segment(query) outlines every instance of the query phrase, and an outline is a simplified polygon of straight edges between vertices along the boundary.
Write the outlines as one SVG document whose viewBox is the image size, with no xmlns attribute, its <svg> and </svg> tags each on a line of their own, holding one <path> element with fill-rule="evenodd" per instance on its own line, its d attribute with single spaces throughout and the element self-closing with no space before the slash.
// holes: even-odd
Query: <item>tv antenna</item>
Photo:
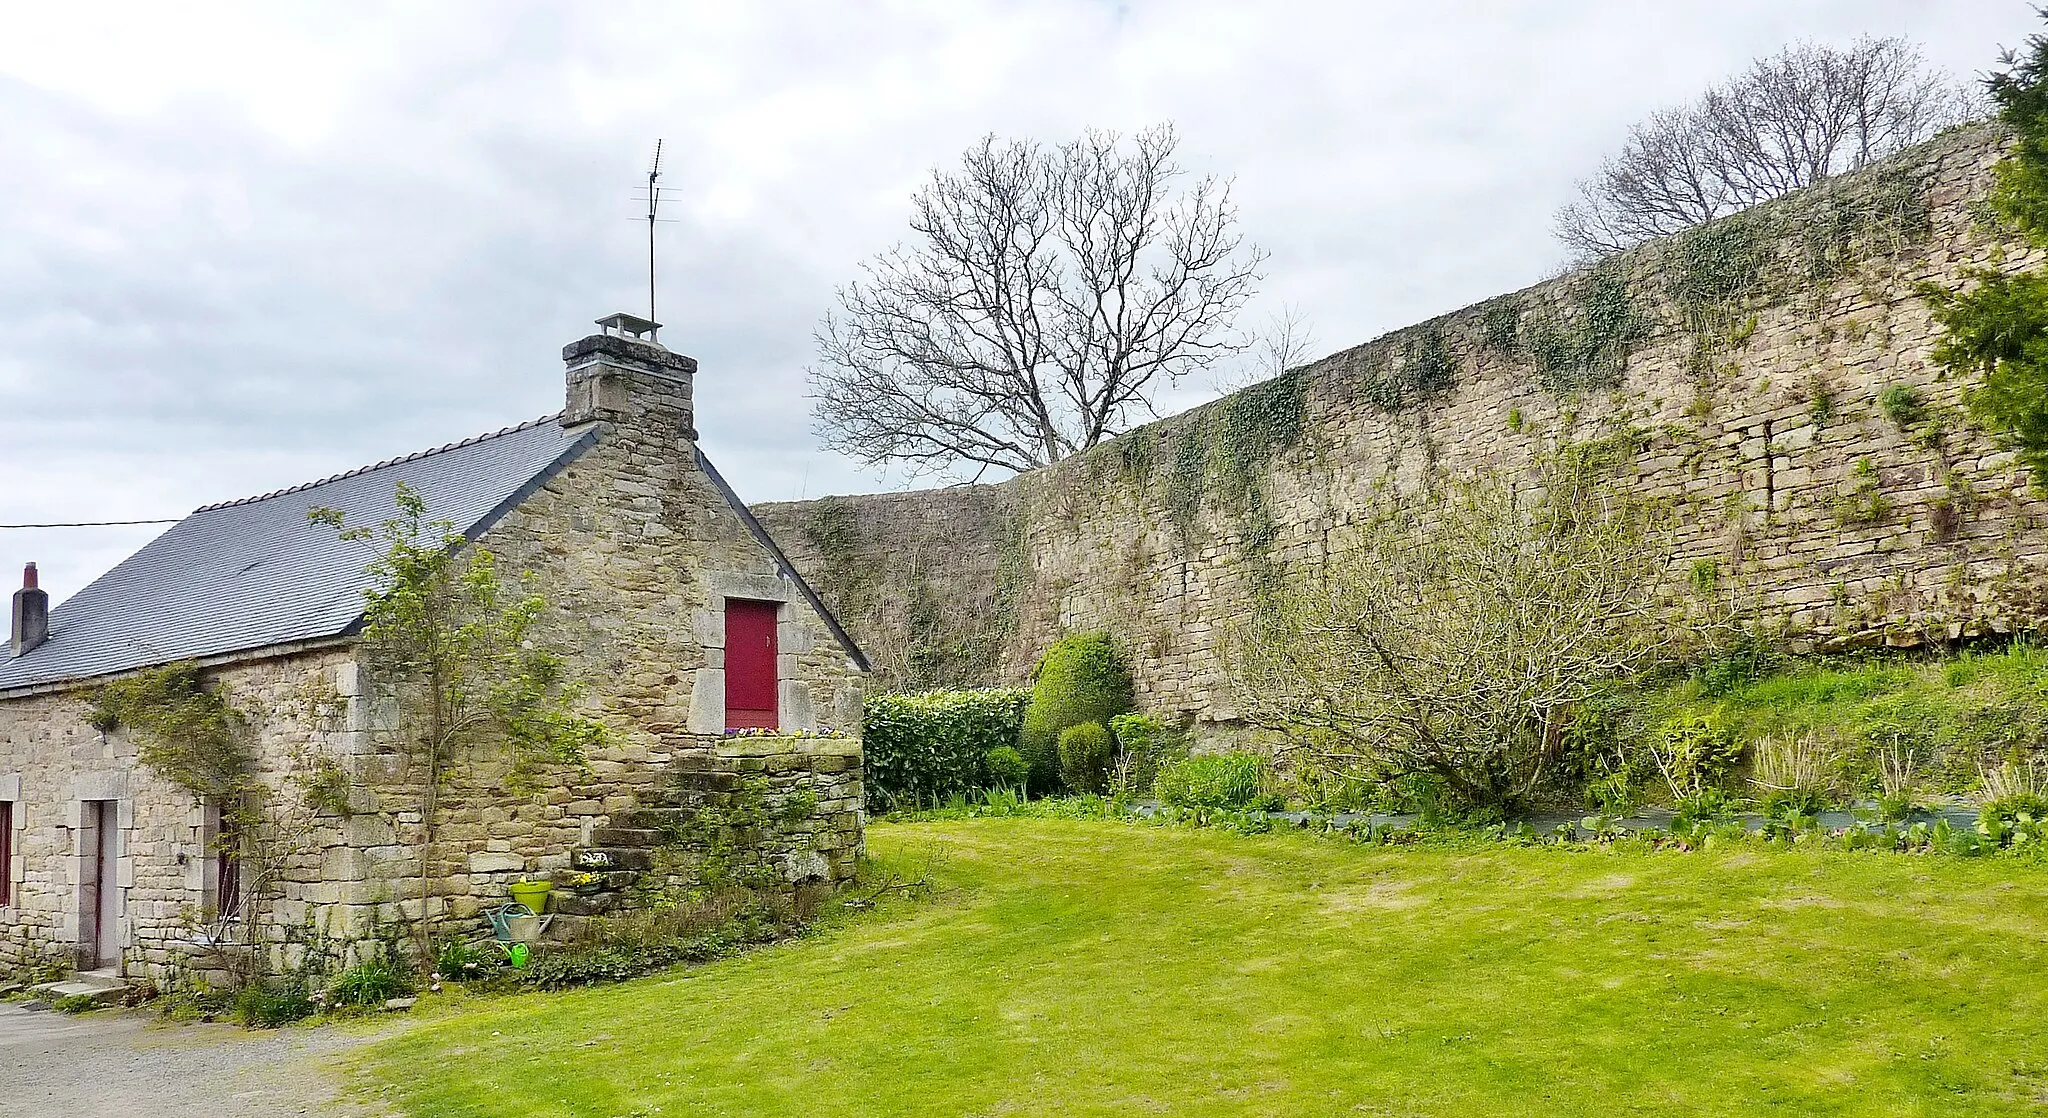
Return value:
<svg viewBox="0 0 2048 1118">
<path fill-rule="evenodd" d="M 675 220 L 658 218 L 659 203 L 664 199 L 664 189 L 659 186 L 663 141 L 657 139 L 646 180 L 648 259 L 647 273 L 649 322 L 658 321 L 656 314 L 656 244 L 655 229 L 657 222 L 666 222 Z"/>
</svg>

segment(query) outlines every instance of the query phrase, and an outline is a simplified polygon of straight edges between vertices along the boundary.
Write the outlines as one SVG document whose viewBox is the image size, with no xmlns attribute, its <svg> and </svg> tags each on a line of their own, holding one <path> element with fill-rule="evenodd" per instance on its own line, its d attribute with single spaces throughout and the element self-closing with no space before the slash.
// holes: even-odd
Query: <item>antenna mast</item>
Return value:
<svg viewBox="0 0 2048 1118">
<path fill-rule="evenodd" d="M 656 251 L 655 231 L 660 194 L 658 183 L 662 150 L 662 140 L 658 138 L 647 178 L 648 190 L 648 268 L 649 322 L 656 321 Z"/>
</svg>

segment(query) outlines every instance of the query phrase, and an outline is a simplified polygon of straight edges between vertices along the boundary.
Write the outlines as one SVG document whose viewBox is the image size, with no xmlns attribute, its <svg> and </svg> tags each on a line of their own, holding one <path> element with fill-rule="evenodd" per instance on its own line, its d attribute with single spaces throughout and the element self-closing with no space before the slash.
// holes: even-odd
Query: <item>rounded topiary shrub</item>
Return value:
<svg viewBox="0 0 2048 1118">
<path fill-rule="evenodd" d="M 1016 789 L 1024 787 L 1028 780 L 1030 765 L 1016 748 L 1006 745 L 990 750 L 985 756 L 985 767 L 992 785 L 997 788 Z"/>
<path fill-rule="evenodd" d="M 1056 642 L 1040 660 L 1022 722 L 1020 748 L 1031 767 L 1031 786 L 1036 791 L 1050 791 L 1060 784 L 1059 735 L 1069 727 L 1092 722 L 1106 725 L 1112 717 L 1133 709 L 1133 687 L 1130 674 L 1106 632 L 1070 634 Z"/>
<path fill-rule="evenodd" d="M 1060 733 L 1057 746 L 1061 775 L 1068 789 L 1079 793 L 1100 794 L 1108 790 L 1110 769 L 1114 753 L 1115 743 L 1108 729 L 1100 722 L 1086 722 L 1066 728 Z"/>
</svg>

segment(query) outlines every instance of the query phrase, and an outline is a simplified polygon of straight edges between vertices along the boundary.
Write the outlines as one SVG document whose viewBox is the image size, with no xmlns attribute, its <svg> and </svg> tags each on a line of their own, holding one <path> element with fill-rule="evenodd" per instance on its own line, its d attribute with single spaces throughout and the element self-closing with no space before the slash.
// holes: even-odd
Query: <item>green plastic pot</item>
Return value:
<svg viewBox="0 0 2048 1118">
<path fill-rule="evenodd" d="M 552 886 L 550 882 L 542 881 L 522 881 L 510 885 L 510 894 L 513 901 L 526 906 L 536 915 L 544 914 L 547 902 Z"/>
</svg>

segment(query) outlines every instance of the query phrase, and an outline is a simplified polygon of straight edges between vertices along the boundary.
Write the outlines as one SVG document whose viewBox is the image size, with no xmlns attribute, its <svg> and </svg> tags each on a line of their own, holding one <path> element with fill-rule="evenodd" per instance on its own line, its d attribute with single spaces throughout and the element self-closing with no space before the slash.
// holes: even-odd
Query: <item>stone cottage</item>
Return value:
<svg viewBox="0 0 2048 1118">
<path fill-rule="evenodd" d="M 236 919 L 260 920 L 279 941 L 298 929 L 346 940 L 426 911 L 465 919 L 504 899 L 511 879 L 594 867 L 600 889 L 647 865 L 662 812 L 686 811 L 687 788 L 746 789 L 779 809 L 752 856 L 784 881 L 836 883 L 851 874 L 862 840 L 858 725 L 864 657 L 697 446 L 691 393 L 697 363 L 660 345 L 657 324 L 620 313 L 565 349 L 567 405 L 558 415 L 282 491 L 199 509 L 53 610 L 31 566 L 13 604 L 12 646 L 0 658 L 0 967 L 59 958 L 85 969 L 142 977 L 185 965 Z M 581 770 L 548 771 L 540 790 L 518 795 L 479 780 L 444 794 L 424 891 L 413 839 L 422 823 L 416 782 L 389 723 L 395 716 L 358 644 L 371 549 L 307 518 L 310 507 L 338 508 L 359 525 L 391 518 L 399 482 L 421 494 L 428 513 L 494 553 L 501 578 L 529 577 L 550 602 L 543 630 L 587 688 L 583 702 L 610 734 Z M 224 811 L 141 764 L 128 730 L 91 716 L 98 685 L 153 666 L 191 661 L 242 716 L 265 812 L 295 821 L 262 890 L 251 889 L 248 849 Z M 346 803 L 324 807 L 302 792 L 310 772 L 338 775 Z M 569 909 L 604 907 L 573 896 Z"/>
</svg>

